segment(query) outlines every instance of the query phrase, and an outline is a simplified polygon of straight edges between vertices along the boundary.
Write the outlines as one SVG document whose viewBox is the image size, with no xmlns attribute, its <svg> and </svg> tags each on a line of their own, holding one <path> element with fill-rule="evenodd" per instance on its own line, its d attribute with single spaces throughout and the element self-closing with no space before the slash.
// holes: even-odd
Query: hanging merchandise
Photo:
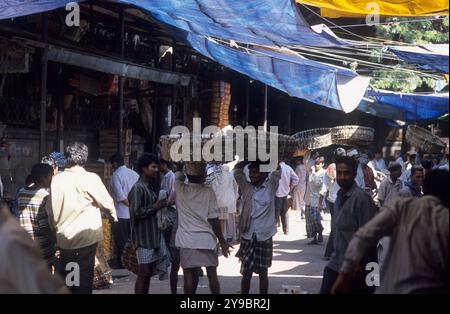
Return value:
<svg viewBox="0 0 450 314">
<path fill-rule="evenodd" d="M 231 98 L 231 90 L 230 83 L 225 82 L 221 81 L 215 81 L 212 83 L 213 99 L 212 97 L 210 124 L 216 125 L 221 129 L 229 124 L 229 110 Z"/>
</svg>

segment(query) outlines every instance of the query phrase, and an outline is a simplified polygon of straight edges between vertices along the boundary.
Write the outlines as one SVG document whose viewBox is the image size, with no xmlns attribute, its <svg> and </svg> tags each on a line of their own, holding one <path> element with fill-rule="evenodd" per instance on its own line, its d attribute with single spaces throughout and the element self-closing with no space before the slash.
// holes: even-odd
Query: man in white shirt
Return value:
<svg viewBox="0 0 450 314">
<path fill-rule="evenodd" d="M 402 167 L 402 173 L 405 169 L 405 164 L 401 154 L 401 150 L 397 150 L 394 152 L 394 156 L 395 162 L 399 163 Z"/>
<path fill-rule="evenodd" d="M 235 226 L 234 228 L 236 209 L 236 203 L 238 195 L 238 188 L 233 175 L 230 171 L 228 165 L 212 166 L 213 170 L 214 169 L 210 176 L 210 180 L 209 184 L 215 193 L 218 206 L 220 211 L 219 216 L 222 231 L 226 240 L 231 243 L 235 238 Z"/>
<path fill-rule="evenodd" d="M 358 164 L 357 173 L 355 180 L 356 183 L 360 188 L 365 189 L 366 185 L 365 186 L 364 173 L 362 166 L 359 161 L 360 154 L 359 153 L 356 149 L 352 149 L 347 152 L 347 156 L 350 157 L 351 157 L 356 160 Z"/>
<path fill-rule="evenodd" d="M 279 223 L 280 217 L 283 231 L 286 236 L 289 231 L 289 220 L 288 211 L 287 196 L 295 186 L 297 186 L 299 179 L 293 169 L 283 161 L 280 162 L 281 172 L 281 177 L 278 188 L 276 194 L 275 201 L 275 205 L 277 222 Z"/>
<path fill-rule="evenodd" d="M 176 205 L 178 213 L 178 227 L 176 235 L 175 245 L 180 248 L 180 262 L 183 269 L 184 277 L 184 290 L 185 294 L 195 294 L 197 288 L 199 277 L 199 268 L 206 267 L 211 293 L 216 294 L 220 294 L 220 286 L 217 275 L 218 258 L 217 251 L 217 241 L 219 241 L 223 256 L 228 257 L 230 247 L 224 238 L 220 228 L 218 207 L 214 191 L 205 184 L 206 174 L 206 165 L 202 163 L 187 163 L 185 171 L 189 182 L 185 184 L 185 175 L 181 172 L 180 165 L 176 175 L 175 185 L 176 201 Z"/>
<path fill-rule="evenodd" d="M 417 154 L 414 150 L 410 150 L 407 154 L 408 160 L 404 165 L 404 168 L 401 176 L 400 179 L 404 185 L 409 181 L 410 181 L 411 173 L 411 169 L 416 163 Z M 417 164 L 420 165 L 420 162 Z"/>
<path fill-rule="evenodd" d="M 368 164 L 368 166 L 372 168 L 372 170 L 380 172 L 383 172 L 383 170 L 386 170 L 386 164 L 383 158 L 382 157 L 382 153 L 379 149 L 377 152 L 376 150 L 374 157 Z"/>
<path fill-rule="evenodd" d="M 121 258 L 124 247 L 130 236 L 130 216 L 128 195 L 134 185 L 139 180 L 139 175 L 134 171 L 126 167 L 123 156 L 117 152 L 110 159 L 113 172 L 111 180 L 111 190 L 118 219 L 118 222 L 112 225 L 112 230 L 115 243 L 117 250 L 117 258 L 119 267 L 122 268 Z"/>
</svg>

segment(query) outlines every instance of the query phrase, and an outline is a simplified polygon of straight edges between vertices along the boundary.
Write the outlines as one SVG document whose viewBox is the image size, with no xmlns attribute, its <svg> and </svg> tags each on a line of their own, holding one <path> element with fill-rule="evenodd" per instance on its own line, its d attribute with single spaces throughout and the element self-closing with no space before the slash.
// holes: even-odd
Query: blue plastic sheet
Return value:
<svg viewBox="0 0 450 314">
<path fill-rule="evenodd" d="M 368 85 L 368 79 L 363 79 L 351 70 L 311 60 L 295 55 L 265 49 L 250 53 L 238 50 L 205 38 L 212 37 L 240 42 L 268 45 L 279 44 L 295 44 L 317 46 L 337 46 L 345 43 L 327 31 L 319 33 L 312 30 L 298 12 L 293 1 L 287 0 L 243 0 L 239 1 L 199 0 L 119 0 L 124 3 L 133 4 L 146 10 L 159 21 L 167 24 L 172 31 L 185 39 L 188 44 L 203 55 L 225 66 L 287 93 L 292 96 L 304 99 L 326 107 L 347 112 L 354 110 L 359 103 Z M 62 6 L 69 1 L 43 0 L 9 0 L 6 5 L 0 6 L 0 18 L 36 13 Z M 347 96 L 351 89 L 351 97 Z"/>
<path fill-rule="evenodd" d="M 278 53 L 264 50 L 264 54 L 254 53 L 249 53 L 231 48 L 193 34 L 187 34 L 187 40 L 192 47 L 205 56 L 225 66 L 287 93 L 292 96 L 308 100 L 309 101 L 333 109 L 349 112 L 355 109 L 360 99 L 356 100 L 355 105 L 350 105 L 342 102 L 339 93 L 339 82 L 345 81 L 344 85 L 353 80 L 357 80 L 360 78 L 350 70 L 316 62 L 311 60 L 299 58 L 295 58 L 291 56 L 282 56 Z M 366 80 L 359 85 L 361 99 L 367 87 L 368 80 Z M 358 90 L 353 90 L 354 94 L 357 99 Z M 345 78 L 341 81 L 341 76 Z M 289 61 L 284 59 L 292 59 Z"/>
<path fill-rule="evenodd" d="M 198 35 L 205 35 L 239 42 L 266 45 L 298 45 L 327 47 L 332 46 L 346 45 L 347 43 L 334 35 L 329 30 L 316 32 L 308 25 L 298 10 L 294 2 L 289 0 L 175 0 L 122 0 L 116 1 L 137 6 L 150 12 L 157 20 Z M 69 0 L 9 0 L 0 2 L 0 19 L 9 18 L 47 11 L 64 6 Z"/>
<path fill-rule="evenodd" d="M 425 69 L 431 69 L 439 71 L 445 73 L 449 73 L 449 44 L 443 44 L 441 45 L 430 45 L 409 47 L 399 46 L 395 46 L 388 48 L 401 59 L 409 63 L 418 65 Z"/>
<path fill-rule="evenodd" d="M 447 113 L 448 113 L 449 107 L 448 103 L 449 99 L 448 93 L 432 94 L 397 93 L 386 91 L 369 89 L 366 94 L 380 104 L 394 108 L 404 113 L 403 119 L 398 119 L 404 121 L 411 122 L 423 120 L 429 120 L 438 118 Z M 380 107 L 380 113 L 382 109 L 385 113 L 385 108 Z"/>
</svg>

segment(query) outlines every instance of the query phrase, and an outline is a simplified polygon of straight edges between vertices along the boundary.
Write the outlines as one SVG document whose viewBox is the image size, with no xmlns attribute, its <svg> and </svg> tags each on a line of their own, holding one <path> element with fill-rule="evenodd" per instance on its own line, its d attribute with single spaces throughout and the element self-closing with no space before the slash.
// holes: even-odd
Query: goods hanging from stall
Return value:
<svg viewBox="0 0 450 314">
<path fill-rule="evenodd" d="M 437 154 L 441 153 L 446 147 L 446 143 L 439 138 L 438 136 L 434 135 L 429 131 L 423 128 L 413 125 L 409 125 L 406 134 L 406 141 L 412 146 L 421 151 L 431 154 Z"/>
<path fill-rule="evenodd" d="M 231 98 L 231 88 L 230 83 L 225 82 L 221 81 L 214 81 L 212 84 L 212 88 L 213 94 L 211 106 L 211 114 L 210 121 L 212 125 L 217 125 L 219 128 L 223 128 L 229 124 L 229 110 Z"/>
</svg>

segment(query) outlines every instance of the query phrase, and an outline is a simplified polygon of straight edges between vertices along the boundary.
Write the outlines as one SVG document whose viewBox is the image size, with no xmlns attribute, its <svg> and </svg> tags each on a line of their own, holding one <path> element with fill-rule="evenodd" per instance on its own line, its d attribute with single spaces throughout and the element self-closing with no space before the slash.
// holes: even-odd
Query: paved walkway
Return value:
<svg viewBox="0 0 450 314">
<path fill-rule="evenodd" d="M 323 260 L 323 256 L 329 232 L 330 222 L 330 216 L 325 213 L 323 222 L 324 228 L 324 243 L 317 245 L 306 245 L 310 240 L 306 238 L 305 221 L 300 219 L 298 211 L 290 211 L 290 235 L 284 235 L 280 228 L 274 239 L 274 254 L 272 266 L 269 270 L 269 293 L 278 294 L 281 290 L 283 285 L 294 285 L 301 286 L 301 290 L 310 293 L 319 293 L 323 270 L 327 262 Z M 239 272 L 240 266 L 238 259 L 234 256 L 239 247 L 235 246 L 230 258 L 219 257 L 218 273 L 222 293 L 235 294 L 240 290 L 240 284 L 241 276 Z M 125 270 L 113 270 L 114 284 L 111 289 L 93 291 L 97 294 L 133 293 L 136 276 Z M 160 281 L 156 278 L 152 278 L 150 289 L 151 294 L 163 294 L 170 293 L 169 281 Z M 199 280 L 198 293 L 209 293 L 208 282 L 206 275 Z M 258 293 L 259 280 L 256 275 L 252 281 L 251 293 Z M 183 294 L 183 281 L 182 270 L 179 272 L 178 292 Z"/>
</svg>

